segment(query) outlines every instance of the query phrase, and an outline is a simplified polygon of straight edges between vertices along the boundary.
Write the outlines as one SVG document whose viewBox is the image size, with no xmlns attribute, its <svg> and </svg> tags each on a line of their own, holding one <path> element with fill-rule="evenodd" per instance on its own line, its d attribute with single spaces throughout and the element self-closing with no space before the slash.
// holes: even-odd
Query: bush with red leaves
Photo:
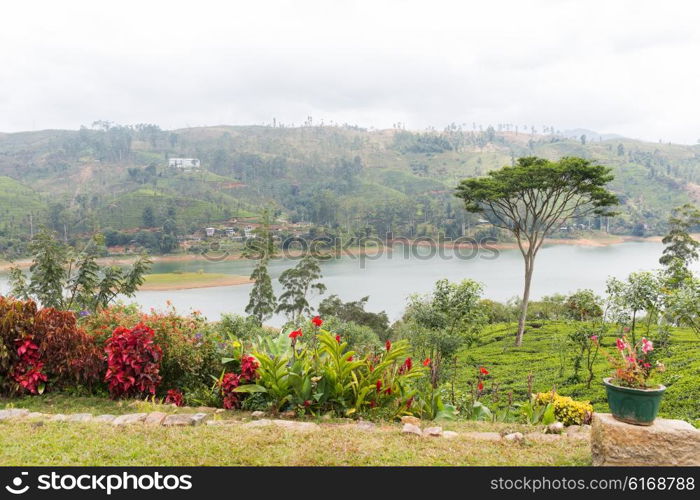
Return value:
<svg viewBox="0 0 700 500">
<path fill-rule="evenodd" d="M 240 385 L 241 380 L 241 376 L 235 373 L 225 373 L 220 381 L 220 387 L 223 398 L 223 407 L 226 409 L 232 409 L 240 407 L 241 398 L 242 394 L 234 392 L 234 389 Z"/>
<path fill-rule="evenodd" d="M 251 356 L 244 356 L 241 358 L 240 369 L 240 377 L 241 381 L 247 384 L 253 383 L 258 377 L 257 370 L 259 364 L 255 358 Z"/>
<path fill-rule="evenodd" d="M 0 393 L 10 394 L 18 391 L 19 387 L 13 374 L 23 372 L 14 368 L 20 361 L 20 357 L 16 343 L 17 339 L 33 339 L 34 321 L 37 310 L 36 304 L 32 301 L 23 301 L 4 297 L 0 297 Z"/>
<path fill-rule="evenodd" d="M 176 389 L 169 389 L 167 393 L 165 400 L 165 404 L 172 404 L 178 407 L 184 406 L 184 398 L 183 394 L 180 390 Z"/>
<path fill-rule="evenodd" d="M 40 359 L 39 347 L 33 341 L 30 337 L 15 340 L 18 359 L 13 368 L 11 375 L 14 380 L 25 390 L 32 394 L 43 393 L 47 377 L 43 372 L 44 364 Z"/>
<path fill-rule="evenodd" d="M 35 338 L 40 339 L 39 351 L 53 386 L 61 387 L 84 384 L 90 386 L 99 380 L 104 368 L 104 362 L 103 357 L 93 338 L 82 329 L 77 326 L 75 314 L 70 311 L 62 311 L 51 308 L 45 308 L 37 312 L 35 319 Z"/>
<path fill-rule="evenodd" d="M 85 384 L 89 386 L 98 381 L 104 368 L 104 363 L 102 354 L 91 337 L 78 327 L 74 313 L 48 308 L 38 310 L 34 301 L 0 297 L 0 392 L 13 393 L 26 391 L 32 394 L 42 392 L 45 386 L 51 388 Z"/>
<path fill-rule="evenodd" d="M 115 399 L 126 396 L 140 396 L 146 394 L 154 395 L 161 380 L 159 373 L 162 354 L 161 348 L 154 342 L 154 331 L 140 322 L 132 329 L 117 327 L 106 342 L 105 351 L 107 355 L 107 370 L 105 378 L 111 397 Z"/>
</svg>

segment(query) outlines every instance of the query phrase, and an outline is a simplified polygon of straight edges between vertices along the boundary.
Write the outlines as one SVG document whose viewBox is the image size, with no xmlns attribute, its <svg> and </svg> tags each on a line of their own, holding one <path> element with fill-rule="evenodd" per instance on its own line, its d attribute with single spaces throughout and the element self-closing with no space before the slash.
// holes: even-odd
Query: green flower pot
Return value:
<svg viewBox="0 0 700 500">
<path fill-rule="evenodd" d="M 662 385 L 658 388 L 654 389 L 638 389 L 618 386 L 611 383 L 611 378 L 605 378 L 603 381 L 606 388 L 609 406 L 613 416 L 616 419 L 630 424 L 647 426 L 652 424 L 657 415 L 661 400 L 666 387 Z"/>
</svg>

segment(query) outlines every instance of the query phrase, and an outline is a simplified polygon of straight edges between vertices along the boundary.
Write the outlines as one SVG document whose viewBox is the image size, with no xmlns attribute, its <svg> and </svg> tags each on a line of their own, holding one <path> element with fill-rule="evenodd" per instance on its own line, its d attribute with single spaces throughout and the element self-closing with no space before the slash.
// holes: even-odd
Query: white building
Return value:
<svg viewBox="0 0 700 500">
<path fill-rule="evenodd" d="M 184 170 L 197 169 L 201 167 L 200 159 L 190 158 L 170 158 L 168 166 L 174 168 L 178 168 Z"/>
</svg>

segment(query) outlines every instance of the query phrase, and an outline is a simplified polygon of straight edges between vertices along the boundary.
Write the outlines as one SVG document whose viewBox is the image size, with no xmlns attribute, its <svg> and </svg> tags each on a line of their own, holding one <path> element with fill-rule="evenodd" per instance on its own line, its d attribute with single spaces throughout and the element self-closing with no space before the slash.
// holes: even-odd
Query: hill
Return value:
<svg viewBox="0 0 700 500">
<path fill-rule="evenodd" d="M 590 219 L 578 221 L 577 231 L 606 228 L 615 234 L 662 234 L 670 208 L 700 197 L 700 147 L 643 142 L 624 138 L 591 135 L 599 140 L 568 139 L 563 136 L 493 130 L 469 131 L 453 126 L 443 131 L 367 130 L 354 127 L 322 126 L 292 128 L 260 126 L 215 126 L 165 131 L 154 125 L 120 126 L 102 122 L 78 131 L 51 130 L 0 135 L 0 173 L 3 207 L 12 208 L 12 215 L 4 219 L 4 242 L 25 240 L 29 233 L 28 215 L 71 237 L 99 229 L 137 231 L 140 227 L 161 229 L 168 220 L 180 235 L 234 218 L 254 215 L 271 206 L 280 220 L 310 223 L 334 231 L 383 234 L 388 231 L 409 236 L 445 234 L 450 238 L 480 230 L 477 217 L 465 214 L 452 192 L 459 181 L 511 163 L 515 157 L 531 155 L 553 158 L 575 154 L 612 167 L 616 178 L 610 186 L 622 199 L 621 215 L 609 221 Z M 169 157 L 198 157 L 203 167 L 187 171 L 167 166 Z"/>
</svg>

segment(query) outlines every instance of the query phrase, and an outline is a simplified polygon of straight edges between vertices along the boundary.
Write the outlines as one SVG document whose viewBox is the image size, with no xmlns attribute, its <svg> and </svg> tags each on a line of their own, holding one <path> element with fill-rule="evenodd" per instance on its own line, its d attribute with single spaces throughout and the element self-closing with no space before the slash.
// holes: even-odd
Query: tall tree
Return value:
<svg viewBox="0 0 700 500">
<path fill-rule="evenodd" d="M 607 208 L 618 203 L 617 197 L 606 189 L 605 185 L 613 179 L 610 168 L 593 164 L 590 160 L 574 157 L 565 157 L 557 161 L 534 157 L 524 157 L 517 160 L 516 165 L 489 172 L 486 177 L 462 180 L 455 195 L 464 200 L 466 210 L 473 213 L 481 213 L 495 226 L 511 232 L 516 240 L 525 263 L 525 279 L 522 302 L 515 345 L 521 346 L 524 333 L 532 278 L 536 256 L 546 236 L 554 229 L 568 220 L 577 217 L 585 217 L 591 214 L 614 216 Z"/>
<path fill-rule="evenodd" d="M 277 312 L 285 313 L 292 321 L 296 323 L 301 315 L 310 313 L 311 309 L 308 300 L 308 292 L 315 291 L 322 295 L 326 291 L 326 286 L 319 281 L 322 277 L 321 270 L 317 258 L 311 254 L 307 254 L 301 259 L 297 265 L 292 268 L 286 270 L 280 275 L 279 280 L 285 290 L 280 296 L 277 308 Z"/>
<path fill-rule="evenodd" d="M 671 285 L 678 284 L 690 275 L 689 266 L 699 258 L 700 242 L 691 236 L 690 231 L 700 224 L 700 210 L 692 204 L 685 204 L 674 209 L 669 220 L 670 232 L 661 240 L 665 246 L 659 262 L 667 268 L 667 272 Z"/>
<path fill-rule="evenodd" d="M 254 317 L 260 325 L 274 313 L 277 302 L 272 286 L 271 279 L 267 269 L 268 259 L 260 259 L 253 271 L 250 277 L 254 284 L 249 296 L 249 302 L 245 310 L 246 313 Z"/>
<path fill-rule="evenodd" d="M 265 210 L 261 219 L 261 223 L 254 231 L 254 239 L 247 240 L 243 255 L 249 258 L 256 258 L 258 262 L 249 279 L 254 280 L 254 285 L 249 295 L 249 302 L 244 311 L 255 318 L 259 324 L 270 318 L 275 311 L 277 303 L 268 269 L 269 260 L 274 257 L 276 251 L 273 237 L 270 226 L 271 222 L 269 211 Z"/>
</svg>

